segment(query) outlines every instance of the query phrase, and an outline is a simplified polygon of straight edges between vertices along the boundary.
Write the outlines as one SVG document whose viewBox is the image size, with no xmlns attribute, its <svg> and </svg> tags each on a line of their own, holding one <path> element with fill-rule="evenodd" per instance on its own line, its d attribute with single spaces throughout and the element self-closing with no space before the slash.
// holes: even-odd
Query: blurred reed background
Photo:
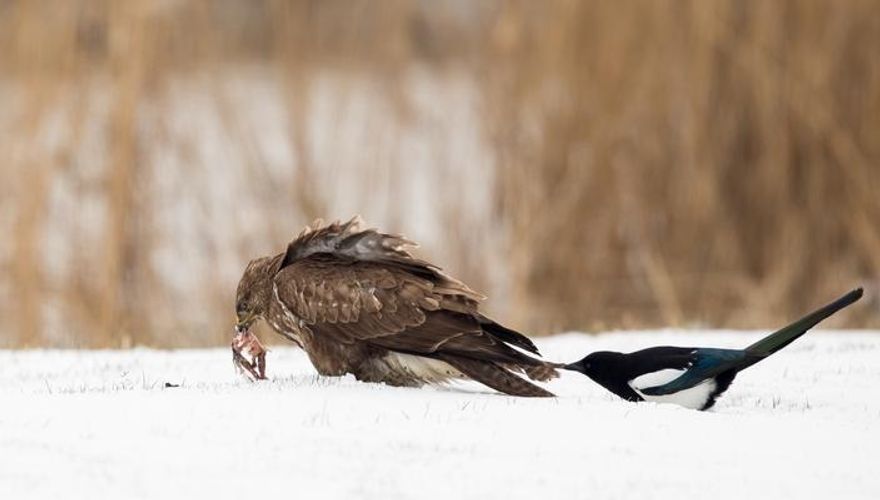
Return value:
<svg viewBox="0 0 880 500">
<path fill-rule="evenodd" d="M 828 323 L 835 326 L 880 327 L 880 203 L 880 7 L 877 1 L 687 1 L 665 2 L 274 1 L 192 0 L 61 1 L 0 0 L 0 231 L 0 346 L 194 346 L 227 343 L 231 333 L 234 288 L 248 258 L 282 250 L 288 240 L 315 216 L 333 220 L 361 213 L 369 223 L 422 241 L 421 253 L 490 296 L 487 307 L 499 320 L 535 335 L 564 330 L 677 326 L 772 328 L 858 284 L 868 287 L 869 301 Z"/>
</svg>

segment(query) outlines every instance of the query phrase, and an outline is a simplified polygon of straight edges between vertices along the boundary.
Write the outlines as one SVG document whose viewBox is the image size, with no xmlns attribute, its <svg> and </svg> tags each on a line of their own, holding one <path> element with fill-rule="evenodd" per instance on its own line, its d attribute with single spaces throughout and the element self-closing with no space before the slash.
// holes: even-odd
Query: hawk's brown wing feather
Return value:
<svg viewBox="0 0 880 500">
<path fill-rule="evenodd" d="M 304 320 L 308 329 L 315 335 L 327 336 L 344 343 L 367 342 L 390 350 L 424 355 L 447 354 L 471 359 L 530 366 L 543 365 L 542 361 L 526 356 L 485 330 L 481 324 L 490 321 L 479 315 L 477 302 L 464 294 L 459 294 L 445 282 L 440 290 L 427 278 L 414 275 L 407 270 L 390 265 L 344 258 L 330 254 L 315 254 L 291 263 L 279 272 L 274 279 L 278 300 L 296 316 Z"/>
<path fill-rule="evenodd" d="M 320 280 L 296 282 L 298 295 L 290 298 L 295 299 L 313 322 L 347 323 L 360 318 L 360 311 L 374 312 L 384 307 L 376 319 L 380 322 L 390 314 L 389 325 L 395 331 L 412 326 L 413 318 L 418 322 L 431 322 L 431 318 L 423 318 L 420 313 L 441 310 L 458 312 L 477 319 L 481 330 L 492 337 L 538 355 L 538 349 L 528 338 L 517 332 L 505 328 L 478 314 L 478 302 L 485 298 L 460 281 L 444 273 L 440 268 L 413 256 L 408 250 L 414 243 L 401 236 L 362 227 L 362 220 L 357 216 L 344 223 L 338 222 L 325 225 L 318 220 L 289 244 L 285 252 L 275 258 L 274 275 L 279 275 L 292 266 L 308 270 L 312 278 L 319 276 Z M 367 331 L 381 332 L 383 325 L 372 325 L 377 327 Z M 365 286 L 345 287 L 345 283 L 361 284 Z M 405 307 L 409 303 L 416 304 L 415 308 Z M 318 297 L 314 303 L 308 299 Z M 291 275 L 303 275 L 300 271 Z M 404 309 L 398 311 L 400 303 Z"/>
</svg>

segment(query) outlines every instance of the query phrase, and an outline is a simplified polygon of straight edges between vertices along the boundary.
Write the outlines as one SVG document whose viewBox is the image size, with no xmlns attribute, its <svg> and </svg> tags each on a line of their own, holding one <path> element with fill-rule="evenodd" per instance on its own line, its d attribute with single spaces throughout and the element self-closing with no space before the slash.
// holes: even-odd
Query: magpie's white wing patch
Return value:
<svg viewBox="0 0 880 500">
<path fill-rule="evenodd" d="M 691 388 L 667 395 L 655 396 L 643 394 L 641 390 L 666 384 L 684 374 L 686 370 L 672 369 L 667 369 L 642 375 L 630 381 L 629 384 L 645 401 L 676 404 L 691 409 L 702 409 L 716 389 L 717 385 L 714 379 L 709 379 Z"/>
<path fill-rule="evenodd" d="M 638 390 L 647 388 L 660 386 L 672 381 L 684 374 L 687 371 L 683 369 L 666 369 L 644 374 L 630 381 L 629 384 L 633 389 Z"/>
</svg>

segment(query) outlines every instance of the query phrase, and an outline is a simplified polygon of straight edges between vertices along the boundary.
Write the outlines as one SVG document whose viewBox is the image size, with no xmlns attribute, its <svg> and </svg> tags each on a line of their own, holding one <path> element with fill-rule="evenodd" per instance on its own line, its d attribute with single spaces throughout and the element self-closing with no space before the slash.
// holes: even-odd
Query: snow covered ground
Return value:
<svg viewBox="0 0 880 500">
<path fill-rule="evenodd" d="M 774 357 L 742 373 L 712 411 L 703 413 L 664 405 L 626 403 L 616 399 L 578 374 L 570 373 L 547 385 L 560 397 L 540 400 L 501 396 L 470 382 L 446 388 L 406 389 L 317 376 L 300 350 L 276 347 L 268 356 L 270 380 L 255 384 L 237 378 L 227 350 L 37 351 L 0 351 L 0 498 L 235 498 L 554 498 L 880 498 L 880 332 L 812 332 Z M 758 339 L 760 332 L 619 332 L 595 336 L 571 334 L 538 341 L 547 358 L 568 361 L 597 349 L 631 350 L 658 344 L 739 347 Z"/>
</svg>

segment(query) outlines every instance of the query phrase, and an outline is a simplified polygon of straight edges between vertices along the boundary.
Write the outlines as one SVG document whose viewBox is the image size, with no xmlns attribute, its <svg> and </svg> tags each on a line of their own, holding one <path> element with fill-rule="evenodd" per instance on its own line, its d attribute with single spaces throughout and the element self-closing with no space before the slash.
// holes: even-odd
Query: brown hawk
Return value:
<svg viewBox="0 0 880 500">
<path fill-rule="evenodd" d="M 544 381 L 556 377 L 559 364 L 545 362 L 524 352 L 540 355 L 533 342 L 523 335 L 496 323 L 479 312 L 479 302 L 485 298 L 431 264 L 413 257 L 406 248 L 416 245 L 402 237 L 362 228 L 359 216 L 348 222 L 322 225 L 319 220 L 296 237 L 283 253 L 253 260 L 248 265 L 238 285 L 236 303 L 238 337 L 254 338 L 248 330 L 257 320 L 264 319 L 278 333 L 304 349 L 318 373 L 328 376 L 354 375 L 358 380 L 401 386 L 416 386 L 458 379 L 472 379 L 501 392 L 518 396 L 545 397 L 554 395 L 516 375 L 521 373 L 533 380 Z M 234 355 L 241 356 L 233 344 Z"/>
</svg>

